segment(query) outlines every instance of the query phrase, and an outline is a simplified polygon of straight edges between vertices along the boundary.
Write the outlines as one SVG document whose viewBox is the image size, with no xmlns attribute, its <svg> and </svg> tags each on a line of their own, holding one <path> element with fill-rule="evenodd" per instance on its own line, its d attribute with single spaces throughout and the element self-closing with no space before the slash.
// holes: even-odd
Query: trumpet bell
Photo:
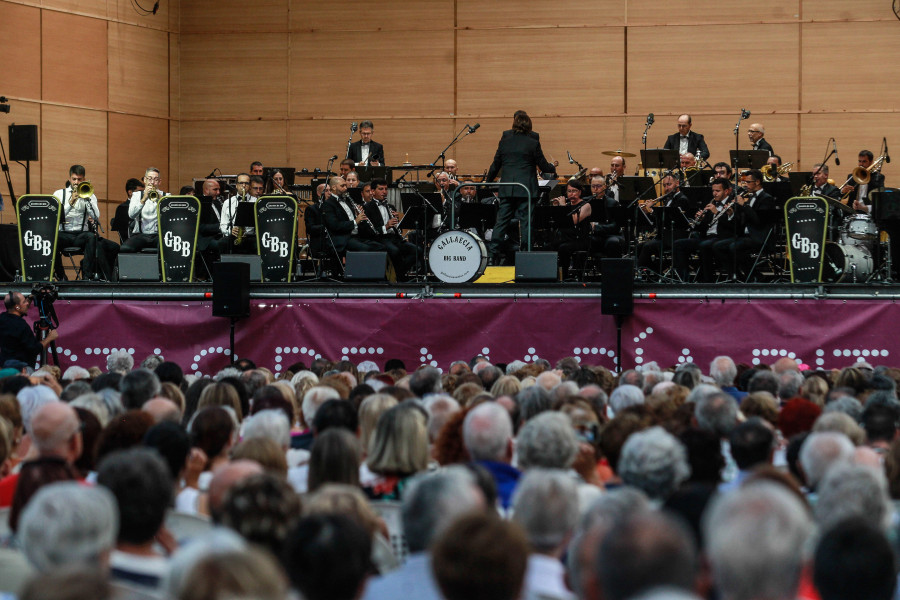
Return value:
<svg viewBox="0 0 900 600">
<path fill-rule="evenodd" d="M 763 176 L 764 181 L 768 182 L 772 182 L 776 180 L 778 173 L 777 169 L 770 164 L 765 164 L 760 170 Z"/>
</svg>

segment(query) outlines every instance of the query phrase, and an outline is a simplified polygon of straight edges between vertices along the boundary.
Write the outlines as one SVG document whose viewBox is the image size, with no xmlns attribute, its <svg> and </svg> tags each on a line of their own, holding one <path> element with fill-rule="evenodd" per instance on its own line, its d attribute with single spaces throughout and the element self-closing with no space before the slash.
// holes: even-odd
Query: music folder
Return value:
<svg viewBox="0 0 900 600">
<path fill-rule="evenodd" d="M 662 168 L 670 170 L 676 168 L 679 164 L 679 154 L 677 150 L 671 149 L 656 148 L 652 149 L 640 150 L 641 158 L 644 169 L 658 169 Z"/>
<path fill-rule="evenodd" d="M 759 169 L 766 164 L 770 153 L 766 150 L 730 150 L 729 152 L 731 163 L 735 168 L 752 169 Z"/>
</svg>

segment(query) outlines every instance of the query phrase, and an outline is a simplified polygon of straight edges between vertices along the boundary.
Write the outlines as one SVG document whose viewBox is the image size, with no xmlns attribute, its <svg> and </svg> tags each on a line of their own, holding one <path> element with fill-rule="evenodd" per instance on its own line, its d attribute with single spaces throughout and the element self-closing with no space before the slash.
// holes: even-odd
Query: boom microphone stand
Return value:
<svg viewBox="0 0 900 600">
<path fill-rule="evenodd" d="M 445 152 L 457 143 L 469 135 L 473 133 L 480 127 L 480 123 L 476 123 L 473 127 L 468 124 L 467 123 L 453 139 L 428 166 L 433 168 L 425 177 L 431 177 L 436 169 L 436 164 L 438 160 L 441 160 L 441 168 L 443 171 L 445 160 Z"/>
</svg>

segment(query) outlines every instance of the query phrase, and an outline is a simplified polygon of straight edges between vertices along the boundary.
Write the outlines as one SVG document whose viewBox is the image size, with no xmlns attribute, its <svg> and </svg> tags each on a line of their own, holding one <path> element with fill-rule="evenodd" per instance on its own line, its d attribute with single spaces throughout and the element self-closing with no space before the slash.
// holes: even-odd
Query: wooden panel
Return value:
<svg viewBox="0 0 900 600">
<path fill-rule="evenodd" d="M 167 168 L 171 181 L 182 181 L 180 159 L 180 147 L 181 143 L 180 134 L 180 122 L 175 120 L 169 120 L 169 136 L 168 161 Z"/>
<path fill-rule="evenodd" d="M 498 116 L 522 107 L 534 116 L 545 115 L 620 113 L 624 110 L 623 86 L 624 28 L 602 28 L 598 29 L 568 29 L 460 31 L 458 37 L 457 113 L 462 116 L 473 115 Z"/>
<path fill-rule="evenodd" d="M 796 110 L 798 106 L 799 52 L 798 25 L 719 26 L 713 29 L 697 27 L 650 27 L 628 28 L 628 112 L 677 112 L 738 110 L 742 107 L 759 111 Z M 758 63 L 763 50 L 771 59 L 771 68 L 761 77 Z M 747 53 L 726 51 L 732 47 L 748 49 Z"/>
<path fill-rule="evenodd" d="M 384 145 L 388 165 L 399 165 L 407 159 L 414 164 L 429 164 L 452 139 L 455 134 L 453 130 L 453 119 L 395 119 L 375 121 L 373 139 Z M 325 168 L 329 157 L 334 154 L 338 155 L 337 165 L 346 155 L 346 144 L 349 134 L 349 123 L 344 120 L 306 121 L 291 120 L 290 125 L 291 152 L 289 158 L 292 165 L 298 168 Z"/>
<path fill-rule="evenodd" d="M 40 10 L 36 8 L 23 6 L 7 2 L 0 2 L 0 54 L 4 63 L 3 95 L 34 99 L 40 99 L 41 93 L 40 58 L 41 33 Z"/>
<path fill-rule="evenodd" d="M 389 31 L 401 29 L 408 31 L 418 30 L 453 29 L 453 3 L 445 0 L 419 0 L 412 2 L 405 0 L 381 0 L 374 2 L 367 0 L 346 0 L 339 2 L 311 2 L 307 0 L 291 0 L 291 31 L 323 30 L 328 32 L 345 31 Z M 413 52 L 409 52 L 408 58 L 416 55 L 418 48 Z"/>
<path fill-rule="evenodd" d="M 856 0 L 849 2 L 842 0 L 802 0 L 802 16 L 804 21 L 852 21 L 859 20 L 863 21 L 880 20 L 894 22 L 896 18 L 891 9 L 891 3 L 880 0 Z"/>
<path fill-rule="evenodd" d="M 128 178 L 141 178 L 148 166 L 155 166 L 163 171 L 161 187 L 170 192 L 169 182 L 173 181 L 165 171 L 168 166 L 168 155 L 169 141 L 168 120 L 120 114 L 109 113 L 109 158 L 108 163 L 110 198 L 121 201 L 125 194 L 125 185 Z"/>
<path fill-rule="evenodd" d="M 817 111 L 869 110 L 873 109 L 896 110 L 897 79 L 900 75 L 900 67 L 892 60 L 885 59 L 900 51 L 900 38 L 896 35 L 898 22 L 850 23 L 804 24 L 802 37 L 804 64 L 809 66 L 804 72 L 802 82 L 802 110 Z M 871 48 L 877 53 L 861 52 L 860 48 Z"/>
<path fill-rule="evenodd" d="M 291 117 L 297 118 L 345 115 L 349 118 L 375 118 L 386 115 L 403 116 L 450 116 L 453 111 L 453 33 L 449 31 L 436 32 L 400 31 L 379 32 L 366 35 L 341 31 L 331 31 L 327 33 L 291 34 Z M 367 57 L 378 57 L 376 62 Z"/>
<path fill-rule="evenodd" d="M 627 25 L 692 25 L 742 23 L 749 23 L 741 27 L 752 28 L 756 25 L 755 21 L 762 21 L 766 23 L 793 22 L 799 18 L 799 0 L 758 0 L 750 4 L 735 2 L 722 2 L 718 0 L 667 0 L 663 2 L 649 2 L 645 0 L 627 0 Z M 679 50 L 691 45 L 693 38 L 687 37 L 678 46 Z M 739 44 L 734 48 L 743 48 Z"/>
<path fill-rule="evenodd" d="M 42 82 L 43 100 L 103 109 L 107 108 L 107 21 L 45 10 L 42 14 Z"/>
<path fill-rule="evenodd" d="M 182 184 L 188 183 L 191 178 L 205 176 L 216 167 L 223 173 L 235 173 L 247 170 L 252 161 L 259 160 L 268 165 L 286 166 L 287 157 L 287 127 L 283 121 L 204 121 L 200 122 L 182 121 L 180 128 L 180 159 L 179 176 Z"/>
<path fill-rule="evenodd" d="M 41 124 L 41 104 L 34 102 L 17 101 L 10 116 L 15 115 L 15 122 L 21 124 Z M 24 195 L 26 191 L 25 176 L 25 167 L 11 161 L 9 165 L 13 188 L 16 198 Z M 0 191 L 4 198 L 4 208 L 0 222 L 4 223 L 15 222 L 14 210 L 9 199 L 9 191 L 4 177 L 0 174 Z M 31 193 L 42 193 L 41 181 L 42 161 L 30 163 Z M 8 129 L 7 125 L 14 121 L 2 119 L 0 129 L 0 138 L 8 154 L 9 148 Z M 44 147 L 39 144 L 39 158 L 43 160 Z M 39 127 L 39 140 L 40 138 L 40 125 Z"/>
<path fill-rule="evenodd" d="M 626 0 L 609 0 L 599 3 L 594 0 L 558 0 L 554 2 L 547 2 L 543 0 L 521 0 L 513 4 L 509 2 L 485 2 L 477 0 L 457 0 L 457 23 L 460 28 L 475 29 L 506 27 L 560 27 L 609 26 L 624 25 Z"/>
<path fill-rule="evenodd" d="M 259 34 L 195 35 L 181 35 L 181 118 L 233 118 L 284 117 L 287 111 L 287 34 Z"/>
<path fill-rule="evenodd" d="M 833 158 L 829 163 L 831 167 L 831 177 L 838 180 L 838 186 L 844 181 L 849 173 L 857 164 L 858 152 L 862 149 L 868 149 L 877 156 L 883 136 L 887 137 L 889 145 L 897 146 L 896 140 L 900 140 L 900 114 L 827 114 L 801 115 L 802 135 L 802 170 L 811 170 L 813 164 L 822 160 L 826 153 L 827 139 L 835 136 L 842 164 L 836 167 Z M 893 162 L 886 165 L 883 171 L 886 177 L 888 186 L 895 187 L 900 186 L 900 162 Z"/>
<path fill-rule="evenodd" d="M 288 11 L 288 0 L 255 0 L 250 10 L 245 2 L 223 2 L 219 0 L 190 0 L 184 3 L 181 13 L 181 33 L 214 33 L 287 31 L 289 26 Z"/>
<path fill-rule="evenodd" d="M 109 109 L 161 117 L 168 117 L 169 101 L 168 79 L 169 63 L 167 54 L 169 45 L 167 32 L 123 24 L 109 23 Z"/>
<path fill-rule="evenodd" d="M 41 4 L 43 8 L 51 9 L 77 15 L 82 15 L 106 19 L 108 15 L 108 8 L 106 0 L 42 0 Z M 150 5 L 152 8 L 152 1 Z"/>
<path fill-rule="evenodd" d="M 169 50 L 168 73 L 169 107 L 169 116 L 172 118 L 180 118 L 181 91 L 180 68 L 181 55 L 180 52 L 180 37 L 176 34 L 168 34 L 168 41 Z"/>
<path fill-rule="evenodd" d="M 85 165 L 87 178 L 94 186 L 98 198 L 107 198 L 107 116 L 104 112 L 75 108 L 44 105 L 42 109 L 41 148 L 42 175 L 41 180 L 41 189 L 46 193 L 51 193 L 65 184 L 70 166 L 76 164 Z"/>
<path fill-rule="evenodd" d="M 134 7 L 132 0 L 108 0 L 108 10 L 110 19 L 117 21 L 154 29 L 177 32 L 179 27 L 180 10 L 181 0 L 160 0 L 156 15 L 145 15 Z M 152 8 L 156 0 L 138 0 L 139 4 L 147 8 Z"/>
</svg>

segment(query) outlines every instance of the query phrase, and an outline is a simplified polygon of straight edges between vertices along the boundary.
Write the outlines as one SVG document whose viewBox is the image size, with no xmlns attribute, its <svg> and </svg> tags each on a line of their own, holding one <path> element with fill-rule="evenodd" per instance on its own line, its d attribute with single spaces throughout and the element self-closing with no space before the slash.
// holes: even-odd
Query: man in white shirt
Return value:
<svg viewBox="0 0 900 600">
<path fill-rule="evenodd" d="M 137 252 L 142 249 L 158 247 L 158 230 L 157 213 L 158 201 L 166 194 L 158 188 L 160 181 L 160 171 L 154 167 L 148 167 L 142 180 L 146 187 L 143 192 L 137 191 L 133 193 L 129 202 L 128 214 L 135 222 L 132 228 L 132 236 L 120 247 L 120 252 Z"/>
<path fill-rule="evenodd" d="M 219 249 L 221 253 L 257 254 L 255 228 L 250 226 L 239 226 L 235 224 L 239 204 L 257 202 L 257 197 L 251 194 L 251 176 L 246 173 L 241 173 L 237 176 L 236 189 L 236 194 L 223 203 L 220 218 L 220 230 L 223 236 Z"/>
<path fill-rule="evenodd" d="M 99 210 L 96 197 L 93 193 L 88 197 L 83 198 L 78 195 L 77 187 L 85 181 L 86 169 L 81 165 L 72 165 L 69 170 L 69 177 L 66 187 L 55 191 L 54 195 L 60 202 L 62 213 L 60 220 L 60 228 L 57 240 L 57 249 L 76 247 L 82 250 L 84 254 L 83 265 L 83 277 L 88 280 L 96 277 L 97 254 L 97 236 L 93 233 L 99 220 Z"/>
</svg>

